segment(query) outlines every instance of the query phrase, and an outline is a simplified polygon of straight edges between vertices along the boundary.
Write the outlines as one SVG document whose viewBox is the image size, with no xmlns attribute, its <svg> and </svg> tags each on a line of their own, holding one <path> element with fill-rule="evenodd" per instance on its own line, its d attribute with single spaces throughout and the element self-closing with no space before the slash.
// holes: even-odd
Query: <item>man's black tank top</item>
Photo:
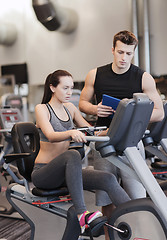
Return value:
<svg viewBox="0 0 167 240">
<path fill-rule="evenodd" d="M 116 74 L 112 69 L 112 63 L 101 67 L 97 68 L 97 71 L 94 86 L 94 90 L 97 103 L 97 104 L 102 101 L 102 95 L 105 94 L 121 99 L 125 98 L 129 98 L 129 99 L 133 97 L 133 93 L 137 93 L 142 92 L 142 78 L 144 71 L 138 67 L 132 64 L 131 65 L 128 71 L 122 74 Z M 96 124 L 98 126 L 105 126 L 109 127 L 111 120 L 110 118 L 101 118 L 99 117 Z"/>
</svg>

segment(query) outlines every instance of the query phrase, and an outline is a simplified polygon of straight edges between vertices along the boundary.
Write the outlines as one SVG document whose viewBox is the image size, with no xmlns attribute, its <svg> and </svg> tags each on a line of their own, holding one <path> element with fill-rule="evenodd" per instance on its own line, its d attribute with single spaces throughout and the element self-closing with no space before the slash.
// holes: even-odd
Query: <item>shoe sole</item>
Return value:
<svg viewBox="0 0 167 240">
<path fill-rule="evenodd" d="M 94 220 L 94 221 L 89 224 L 90 229 L 92 233 L 92 234 L 99 230 L 107 221 L 107 217 L 103 216 L 101 217 L 99 217 Z"/>
</svg>

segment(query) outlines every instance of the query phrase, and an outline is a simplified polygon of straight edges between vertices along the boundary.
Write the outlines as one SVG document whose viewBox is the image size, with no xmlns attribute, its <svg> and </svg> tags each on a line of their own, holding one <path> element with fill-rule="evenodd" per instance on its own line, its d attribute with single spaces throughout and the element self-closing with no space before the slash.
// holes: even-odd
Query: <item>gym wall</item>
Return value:
<svg viewBox="0 0 167 240">
<path fill-rule="evenodd" d="M 28 66 L 29 84 L 34 85 L 43 84 L 48 73 L 57 69 L 66 69 L 72 73 L 75 81 L 84 81 L 86 75 L 89 70 L 95 67 L 112 61 L 112 54 L 111 52 L 113 35 L 117 32 L 124 29 L 131 30 L 131 19 L 132 13 L 131 0 L 69 0 L 50 0 L 62 6 L 74 9 L 78 15 L 78 27 L 73 33 L 67 34 L 56 31 L 52 32 L 47 30 L 37 19 L 33 9 L 31 0 L 0 0 L 0 25 L 6 22 L 10 22 L 15 25 L 17 32 L 17 38 L 13 45 L 9 46 L 0 45 L 0 65 L 26 62 Z M 167 0 L 151 0 L 149 3 L 149 15 L 150 35 L 151 45 L 150 43 L 151 57 L 151 73 L 157 75 L 166 74 L 166 61 L 167 49 L 166 44 L 167 34 L 165 26 L 167 19 L 166 11 L 167 7 Z M 140 31 L 139 40 L 142 41 L 142 33 Z"/>
</svg>

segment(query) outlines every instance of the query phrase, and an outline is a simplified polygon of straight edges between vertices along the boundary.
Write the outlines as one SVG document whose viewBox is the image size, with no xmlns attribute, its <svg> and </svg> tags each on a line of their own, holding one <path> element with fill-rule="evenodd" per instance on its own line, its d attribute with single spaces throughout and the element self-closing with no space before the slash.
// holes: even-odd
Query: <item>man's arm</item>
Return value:
<svg viewBox="0 0 167 240">
<path fill-rule="evenodd" d="M 79 107 L 80 111 L 81 111 L 87 114 L 97 115 L 97 105 L 93 105 L 91 102 L 93 98 L 94 94 L 94 83 L 97 69 L 93 69 L 88 73 L 86 77 L 85 82 L 84 88 L 83 88 L 80 96 Z"/>
<path fill-rule="evenodd" d="M 112 107 L 102 105 L 101 101 L 98 105 L 93 105 L 91 102 L 94 95 L 94 85 L 96 74 L 97 69 L 92 69 L 87 75 L 85 80 L 85 84 L 80 96 L 79 107 L 80 111 L 81 111 L 87 114 L 95 115 L 101 117 L 107 117 L 115 111 L 112 108 Z"/>
<path fill-rule="evenodd" d="M 156 122 L 161 121 L 164 117 L 164 113 L 163 104 L 159 94 L 158 93 L 156 87 L 155 81 L 151 75 L 148 73 L 146 71 L 143 75 L 142 82 L 142 89 L 145 94 L 154 102 L 154 108 L 151 117 L 150 121 L 152 122 Z"/>
</svg>

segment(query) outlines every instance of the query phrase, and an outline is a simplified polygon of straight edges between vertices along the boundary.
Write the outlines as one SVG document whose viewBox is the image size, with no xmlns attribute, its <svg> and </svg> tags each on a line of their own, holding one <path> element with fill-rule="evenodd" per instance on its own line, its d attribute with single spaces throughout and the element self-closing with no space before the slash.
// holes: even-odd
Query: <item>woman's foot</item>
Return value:
<svg viewBox="0 0 167 240">
<path fill-rule="evenodd" d="M 85 211 L 79 218 L 79 222 L 81 227 L 81 233 L 83 234 L 88 227 L 90 227 L 92 233 L 98 230 L 105 224 L 106 221 L 107 223 L 107 218 L 105 216 L 104 217 L 100 211 L 98 211 L 90 213 L 89 211 Z"/>
</svg>

